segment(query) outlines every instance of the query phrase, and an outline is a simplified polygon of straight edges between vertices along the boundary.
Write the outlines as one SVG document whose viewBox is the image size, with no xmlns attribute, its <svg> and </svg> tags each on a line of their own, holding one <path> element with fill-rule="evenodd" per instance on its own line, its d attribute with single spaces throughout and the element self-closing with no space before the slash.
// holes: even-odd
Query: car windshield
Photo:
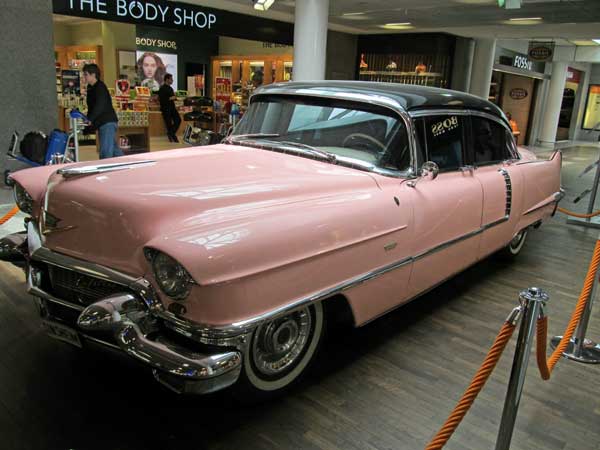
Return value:
<svg viewBox="0 0 600 450">
<path fill-rule="evenodd" d="M 388 170 L 403 171 L 410 167 L 410 154 L 405 124 L 395 113 L 385 108 L 363 103 L 312 97 L 269 95 L 260 95 L 253 100 L 244 116 L 230 137 L 233 142 L 259 141 L 265 144 L 264 148 L 271 146 L 292 146 L 298 149 L 299 154 L 305 154 L 311 157 L 320 156 L 333 163 L 355 162 L 363 166 Z"/>
</svg>

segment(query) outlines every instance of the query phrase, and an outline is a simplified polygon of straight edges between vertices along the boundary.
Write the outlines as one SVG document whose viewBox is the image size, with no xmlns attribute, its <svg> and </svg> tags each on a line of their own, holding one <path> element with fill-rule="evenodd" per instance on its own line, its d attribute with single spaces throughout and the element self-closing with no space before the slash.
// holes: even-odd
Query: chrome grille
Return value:
<svg viewBox="0 0 600 450">
<path fill-rule="evenodd" d="M 71 270 L 56 266 L 48 265 L 48 272 L 50 284 L 52 290 L 51 294 L 63 300 L 80 305 L 87 306 L 103 298 L 116 293 L 127 291 L 125 287 L 115 283 L 86 275 Z"/>
</svg>

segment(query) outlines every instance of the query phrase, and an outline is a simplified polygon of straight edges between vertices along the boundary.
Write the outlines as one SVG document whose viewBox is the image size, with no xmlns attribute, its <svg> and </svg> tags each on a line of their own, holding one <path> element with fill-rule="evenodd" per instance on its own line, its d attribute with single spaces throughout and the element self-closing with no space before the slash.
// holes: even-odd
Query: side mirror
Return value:
<svg viewBox="0 0 600 450">
<path fill-rule="evenodd" d="M 436 179 L 439 173 L 439 167 L 435 162 L 431 161 L 427 161 L 422 165 L 420 173 L 420 176 L 427 179 L 432 180 Z"/>
<path fill-rule="evenodd" d="M 420 178 L 411 179 L 408 183 L 408 187 L 415 188 L 418 182 L 423 179 L 433 180 L 438 177 L 439 171 L 439 167 L 436 163 L 431 161 L 426 161 L 422 166 L 419 174 Z"/>
</svg>

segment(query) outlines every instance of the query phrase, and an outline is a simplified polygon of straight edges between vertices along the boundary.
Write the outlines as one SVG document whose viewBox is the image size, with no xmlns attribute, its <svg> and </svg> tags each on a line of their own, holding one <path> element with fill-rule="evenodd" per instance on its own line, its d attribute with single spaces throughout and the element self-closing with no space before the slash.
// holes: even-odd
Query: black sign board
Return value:
<svg viewBox="0 0 600 450">
<path fill-rule="evenodd" d="M 203 31 L 223 35 L 242 38 L 287 44 L 293 44 L 293 24 L 238 14 L 222 10 L 173 1 L 159 0 L 53 0 L 53 12 L 58 14 L 129 23 L 139 25 L 146 25 L 193 31 Z"/>
</svg>

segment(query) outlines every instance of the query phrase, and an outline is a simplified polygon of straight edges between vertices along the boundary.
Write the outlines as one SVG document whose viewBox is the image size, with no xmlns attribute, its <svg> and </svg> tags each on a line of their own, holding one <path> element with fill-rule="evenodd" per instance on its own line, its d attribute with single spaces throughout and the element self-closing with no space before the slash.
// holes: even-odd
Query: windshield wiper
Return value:
<svg viewBox="0 0 600 450">
<path fill-rule="evenodd" d="M 333 163 L 337 162 L 337 158 L 335 154 L 317 148 L 310 145 L 298 142 L 284 140 L 286 141 L 274 141 L 282 144 L 294 146 L 306 149 L 310 151 L 311 153 L 319 155 L 324 157 L 329 162 Z"/>
<path fill-rule="evenodd" d="M 240 139 L 266 138 L 279 137 L 280 135 L 281 134 L 273 133 L 248 133 L 250 134 L 231 135 L 225 138 L 224 141 L 226 143 L 235 142 L 235 140 Z"/>
</svg>

